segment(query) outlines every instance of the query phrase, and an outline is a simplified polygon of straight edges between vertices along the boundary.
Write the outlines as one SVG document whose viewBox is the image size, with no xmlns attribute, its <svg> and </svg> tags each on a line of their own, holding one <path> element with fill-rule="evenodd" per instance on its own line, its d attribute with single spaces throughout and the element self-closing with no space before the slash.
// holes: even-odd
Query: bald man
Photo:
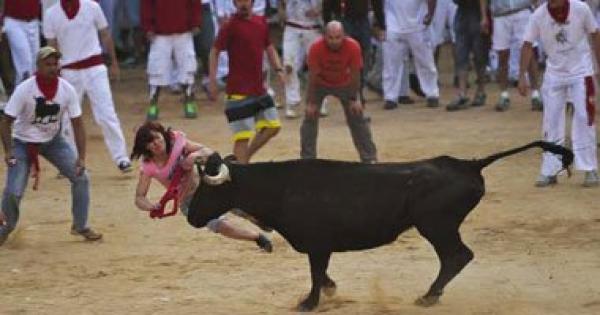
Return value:
<svg viewBox="0 0 600 315">
<path fill-rule="evenodd" d="M 309 80 L 307 94 L 307 101 L 305 117 L 301 129 L 301 159 L 314 159 L 317 155 L 316 151 L 318 128 L 318 106 L 321 106 L 323 99 L 329 95 L 337 97 L 342 104 L 348 125 L 350 129 L 352 138 L 360 156 L 361 161 L 365 163 L 377 163 L 376 148 L 373 142 L 368 118 L 363 115 L 364 104 L 358 100 L 360 84 L 360 73 L 363 66 L 363 62 L 360 45 L 353 39 L 346 36 L 341 23 L 337 21 L 327 23 L 325 35 L 311 45 L 308 55 Z"/>
</svg>

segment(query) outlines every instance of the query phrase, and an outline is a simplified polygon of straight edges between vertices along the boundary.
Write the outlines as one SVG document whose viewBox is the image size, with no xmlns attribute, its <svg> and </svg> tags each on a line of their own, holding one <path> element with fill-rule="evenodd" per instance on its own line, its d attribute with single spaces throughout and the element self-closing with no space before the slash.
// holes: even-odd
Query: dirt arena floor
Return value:
<svg viewBox="0 0 600 315">
<path fill-rule="evenodd" d="M 288 314 L 309 289 L 310 281 L 307 257 L 296 252 L 276 233 L 272 234 L 275 250 L 271 255 L 260 252 L 254 244 L 226 239 L 203 229 L 197 230 L 188 225 L 182 215 L 154 221 L 133 205 L 137 171 L 127 176 L 121 175 L 110 160 L 100 131 L 91 118 L 89 106 L 85 106 L 88 136 L 88 163 L 91 179 L 91 225 L 106 235 L 101 243 L 85 243 L 70 235 L 70 196 L 67 180 L 55 178 L 57 172 L 44 161 L 40 191 L 35 192 L 28 188 L 18 229 L 0 250 L 0 314 Z M 475 260 L 448 286 L 439 306 L 425 309 L 413 305 L 413 300 L 425 292 L 438 272 L 438 260 L 430 245 L 412 229 L 391 245 L 369 251 L 334 254 L 328 270 L 339 286 L 334 298 L 323 298 L 317 312 L 331 314 L 600 314 L 600 189 L 581 188 L 582 174 L 577 173 L 572 177 L 561 176 L 557 187 L 538 189 L 533 186 L 540 164 L 540 152 L 533 150 L 500 161 L 484 170 L 488 193 L 462 226 L 462 237 L 475 253 Z M 492 109 L 499 92 L 494 84 L 489 90 L 488 103 L 485 107 L 448 114 L 443 107 L 435 109 L 426 108 L 422 98 L 416 105 L 405 105 L 394 111 L 384 111 L 377 96 L 371 94 L 367 105 L 381 161 L 407 161 L 445 154 L 466 158 L 479 157 L 540 139 L 541 113 L 530 111 L 527 99 L 513 96 L 513 107 L 506 113 L 497 113 Z M 200 117 L 196 120 L 184 120 L 178 96 L 168 95 L 161 100 L 163 123 L 185 131 L 190 137 L 225 153 L 230 152 L 230 136 L 220 104 L 211 105 L 200 94 Z M 122 81 L 114 86 L 115 99 L 128 143 L 132 143 L 134 127 L 144 119 L 146 92 L 143 71 L 123 71 Z M 320 122 L 319 157 L 346 160 L 357 160 L 340 107 L 332 103 L 330 116 Z M 299 120 L 283 120 L 283 131 L 256 156 L 256 161 L 295 159 L 299 154 Z M 449 67 L 442 69 L 442 105 L 453 97 Z M 162 192 L 155 183 L 151 192 L 152 199 L 158 199 Z M 251 228 L 256 227 L 236 217 L 235 222 Z M 6 169 L 3 164 L 0 168 L 0 180 L 4 181 Z"/>
</svg>

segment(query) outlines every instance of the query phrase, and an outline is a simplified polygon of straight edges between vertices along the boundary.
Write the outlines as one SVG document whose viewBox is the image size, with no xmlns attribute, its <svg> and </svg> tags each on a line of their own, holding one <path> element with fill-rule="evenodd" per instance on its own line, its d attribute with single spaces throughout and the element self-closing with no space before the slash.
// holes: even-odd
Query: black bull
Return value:
<svg viewBox="0 0 600 315">
<path fill-rule="evenodd" d="M 319 160 L 301 160 L 243 165 L 225 162 L 216 154 L 209 158 L 203 171 L 199 168 L 204 181 L 213 185 L 202 184 L 195 193 L 188 216 L 189 224 L 199 228 L 232 208 L 240 208 L 280 233 L 296 251 L 308 254 L 311 270 L 312 287 L 308 296 L 297 306 L 301 310 L 311 310 L 318 305 L 321 289 L 327 294 L 335 292 L 335 283 L 326 273 L 331 253 L 367 249 L 391 243 L 403 232 L 413 227 L 432 244 L 441 262 L 439 274 L 426 294 L 415 302 L 424 306 L 435 304 L 442 294 L 444 288 L 474 257 L 473 252 L 462 242 L 459 227 L 467 215 L 480 201 L 485 192 L 484 179 L 481 174 L 482 169 L 498 159 L 535 147 L 560 155 L 565 169 L 572 163 L 573 153 L 560 146 L 538 140 L 524 146 L 496 154 L 483 159 L 466 160 L 443 156 L 421 161 L 402 163 L 363 164 L 350 162 Z M 223 170 L 222 164 L 228 166 L 229 179 L 221 183 L 210 182 Z"/>
</svg>

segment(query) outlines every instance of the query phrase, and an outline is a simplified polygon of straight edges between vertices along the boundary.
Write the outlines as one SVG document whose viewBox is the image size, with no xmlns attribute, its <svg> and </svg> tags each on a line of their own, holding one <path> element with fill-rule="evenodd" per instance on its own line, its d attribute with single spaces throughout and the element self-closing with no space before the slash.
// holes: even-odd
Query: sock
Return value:
<svg viewBox="0 0 600 315">
<path fill-rule="evenodd" d="M 536 90 L 533 90 L 531 94 L 531 98 L 535 98 L 533 99 L 538 98 L 539 100 L 540 96 L 539 90 L 535 89 Z"/>
</svg>

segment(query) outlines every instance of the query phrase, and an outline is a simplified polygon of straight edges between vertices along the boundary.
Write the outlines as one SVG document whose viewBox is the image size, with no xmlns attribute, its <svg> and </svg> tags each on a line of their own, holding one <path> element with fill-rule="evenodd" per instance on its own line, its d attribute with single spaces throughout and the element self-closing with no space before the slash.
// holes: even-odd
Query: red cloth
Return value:
<svg viewBox="0 0 600 315">
<path fill-rule="evenodd" d="M 39 0 L 5 0 L 4 5 L 4 15 L 15 19 L 28 21 L 35 19 L 39 19 L 41 14 L 41 8 Z"/>
<path fill-rule="evenodd" d="M 78 12 L 80 7 L 80 3 L 79 0 L 69 0 L 71 1 L 64 0 L 60 0 L 62 9 L 63 9 L 68 19 L 72 19 L 76 16 Z"/>
<path fill-rule="evenodd" d="M 309 71 L 315 73 L 321 80 L 324 86 L 333 88 L 346 86 L 350 83 L 351 77 L 351 70 L 360 70 L 363 66 L 360 45 L 353 39 L 347 36 L 343 41 L 339 51 L 334 51 L 328 48 L 324 36 L 313 44 L 310 48 L 308 56 L 308 63 Z"/>
<path fill-rule="evenodd" d="M 34 179 L 33 190 L 37 190 L 39 185 L 40 173 L 41 172 L 39 160 L 39 144 L 30 143 L 26 145 L 27 156 L 30 163 L 30 176 Z"/>
<path fill-rule="evenodd" d="M 554 20 L 559 23 L 563 24 L 566 22 L 569 12 L 570 5 L 569 0 L 565 0 L 565 4 L 562 6 L 552 8 L 549 3 L 547 6 L 549 13 Z"/>
<path fill-rule="evenodd" d="M 263 57 L 265 49 L 271 45 L 268 26 L 265 17 L 253 15 L 248 19 L 238 15 L 234 15 L 219 31 L 214 46 L 219 50 L 226 50 L 229 56 L 229 73 L 227 79 L 226 94 L 239 94 L 253 96 L 260 96 L 266 93 L 263 81 Z"/>
<path fill-rule="evenodd" d="M 85 59 L 70 63 L 62 66 L 62 69 L 69 69 L 73 70 L 86 69 L 94 66 L 103 64 L 104 63 L 104 59 L 102 55 L 98 54 L 99 55 L 94 55 L 89 57 Z"/>
<path fill-rule="evenodd" d="M 595 115 L 596 111 L 595 100 L 595 86 L 593 78 L 591 76 L 587 76 L 586 78 L 585 76 L 586 94 L 586 110 L 588 117 L 588 125 L 591 126 L 594 124 Z"/>
<path fill-rule="evenodd" d="M 45 77 L 36 72 L 36 82 L 38 87 L 47 101 L 53 100 L 56 95 L 58 88 L 58 84 L 59 82 L 58 77 L 54 76 L 55 77 Z"/>
<path fill-rule="evenodd" d="M 200 27 L 202 21 L 201 12 L 202 8 L 201 4 L 201 0 L 179 0 L 175 1 L 169 0 L 141 0 L 141 19 L 142 29 L 146 32 L 152 32 L 156 34 L 166 35 L 183 33 L 191 31 L 195 27 Z"/>
</svg>

